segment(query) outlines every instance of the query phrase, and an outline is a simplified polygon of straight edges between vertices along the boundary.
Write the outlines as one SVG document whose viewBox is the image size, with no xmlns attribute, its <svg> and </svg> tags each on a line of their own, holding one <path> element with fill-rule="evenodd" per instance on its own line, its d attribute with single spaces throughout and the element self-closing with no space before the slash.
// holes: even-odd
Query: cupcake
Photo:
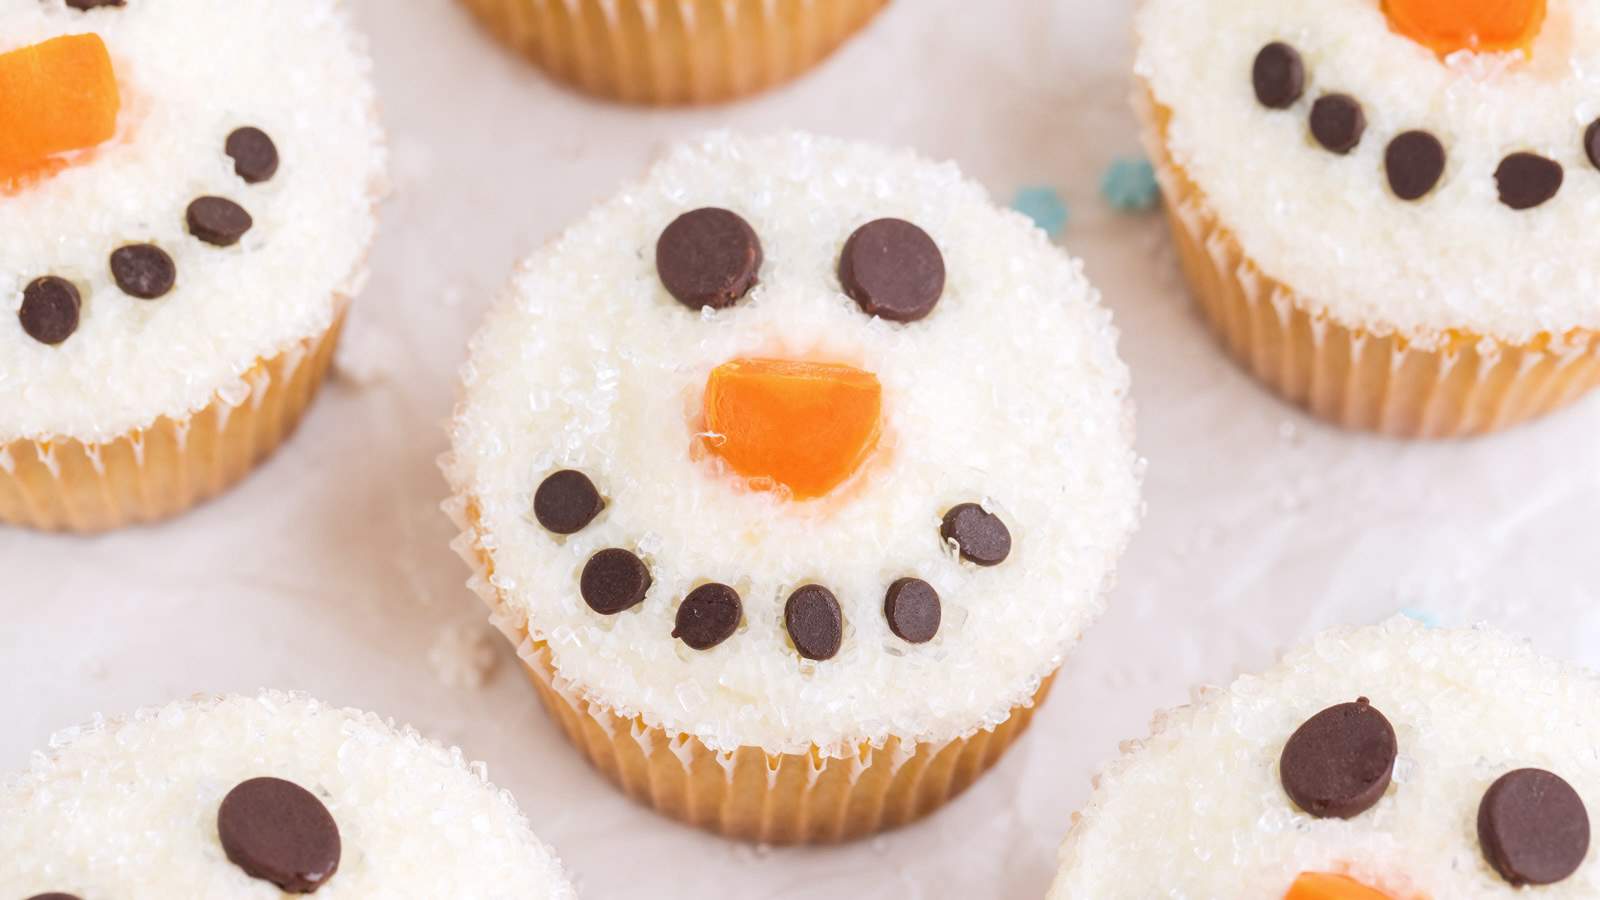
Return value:
<svg viewBox="0 0 1600 900">
<path fill-rule="evenodd" d="M 221 900 L 315 893 L 320 898 L 481 898 L 485 900 L 569 900 L 574 896 L 557 860 L 535 837 L 510 795 L 487 782 L 481 764 L 369 713 L 329 707 L 302 696 L 269 692 L 257 696 L 190 700 L 67 731 L 55 737 L 26 772 L 7 778 L 0 790 L 0 894 L 9 897 L 153 900 L 187 897 Z"/>
<path fill-rule="evenodd" d="M 1600 382 L 1600 240 L 1585 226 L 1600 210 L 1600 70 L 1586 63 L 1600 52 L 1600 6 L 1586 0 L 1329 0 L 1312 4 L 1259 0 L 1144 0 L 1137 17 L 1139 104 L 1186 279 L 1213 329 L 1241 364 L 1288 399 L 1335 423 L 1402 436 L 1447 437 L 1490 432 L 1562 407 Z"/>
<path fill-rule="evenodd" d="M 665 105 L 717 102 L 755 93 L 797 76 L 829 55 L 877 14 L 889 0 L 462 0 L 493 34 L 561 81 L 602 98 L 642 104 Z"/>
<path fill-rule="evenodd" d="M 1264 675 L 1242 677 L 1226 690 L 1200 694 L 1194 705 L 1158 718 L 1153 736 L 1130 749 L 1098 778 L 1094 794 L 1067 837 L 1051 900 L 1140 898 L 1331 900 L 1475 900 L 1534 896 L 1548 900 L 1600 896 L 1600 863 L 1590 855 L 1587 803 L 1600 800 L 1600 720 L 1600 681 L 1591 673 L 1541 657 L 1527 645 L 1487 630 L 1429 630 L 1410 620 L 1396 619 L 1379 626 L 1329 632 L 1291 653 Z"/>
<path fill-rule="evenodd" d="M 903 824 L 933 810 L 984 772 L 1024 728 L 1065 656 L 1098 613 L 1139 510 L 1139 465 L 1132 450 L 1128 381 L 1109 316 L 1077 265 L 1020 215 L 999 209 L 954 167 L 897 151 L 798 134 L 749 139 L 721 133 L 673 149 L 651 172 L 527 261 L 473 342 L 445 468 L 457 494 L 447 507 L 463 531 L 456 547 L 477 571 L 472 581 L 517 649 L 546 707 L 592 762 L 629 794 L 667 814 L 729 836 L 777 843 L 838 841 Z"/>
<path fill-rule="evenodd" d="M 40 0 L 5 4 L 0 16 L 0 221 L 0 463 L 0 521 L 46 529 L 93 531 L 171 516 L 237 482 L 293 430 L 325 373 L 350 297 L 363 283 L 384 159 L 367 57 L 339 0 L 241 0 L 198 4 L 181 0 Z"/>
</svg>

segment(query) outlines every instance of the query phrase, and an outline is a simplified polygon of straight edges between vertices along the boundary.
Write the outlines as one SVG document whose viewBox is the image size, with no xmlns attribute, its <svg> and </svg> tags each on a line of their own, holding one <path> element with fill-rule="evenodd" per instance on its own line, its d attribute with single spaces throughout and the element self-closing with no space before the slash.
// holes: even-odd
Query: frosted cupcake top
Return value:
<svg viewBox="0 0 1600 900">
<path fill-rule="evenodd" d="M 1600 865 L 1589 851 L 1588 803 L 1600 802 L 1600 719 L 1600 680 L 1579 668 L 1540 657 L 1529 646 L 1485 630 L 1428 630 L 1403 618 L 1379 626 L 1325 633 L 1260 676 L 1247 676 L 1157 720 L 1154 735 L 1100 775 L 1094 795 L 1067 837 L 1052 898 L 1267 898 L 1291 900 L 1468 900 L 1533 896 L 1552 899 L 1600 896 Z"/>
<path fill-rule="evenodd" d="M 1600 237 L 1589 225 L 1600 213 L 1600 67 L 1590 64 L 1600 51 L 1600 3 L 1582 0 L 1441 3 L 1418 0 L 1326 0 L 1310 4 L 1269 0 L 1145 0 L 1137 18 L 1138 72 L 1157 105 L 1170 112 L 1165 147 L 1261 270 L 1341 322 L 1381 333 L 1398 331 L 1429 342 L 1451 328 L 1516 342 L 1600 326 Z"/>
<path fill-rule="evenodd" d="M 0 7 L 0 112 L 10 118 L 0 147 L 0 334 L 0 441 L 53 436 L 102 441 L 167 416 L 182 417 L 221 396 L 242 403 L 254 387 L 240 379 L 253 365 L 330 326 L 339 295 L 359 289 L 384 159 L 367 56 L 339 0 L 231 0 L 225 3 L 153 0 L 125 4 L 86 0 L 21 0 Z"/>
<path fill-rule="evenodd" d="M 650 173 L 526 262 L 474 341 L 446 468 L 492 566 L 492 584 L 479 584 L 513 633 L 525 622 L 534 640 L 547 642 L 558 673 L 593 701 L 716 747 L 850 753 L 857 743 L 890 737 L 946 740 L 1000 721 L 1031 696 L 1101 609 L 1115 562 L 1138 517 L 1138 465 L 1131 448 L 1127 370 L 1117 357 L 1110 317 L 1079 267 L 1018 214 L 1000 210 L 953 166 L 877 147 L 795 134 L 760 139 L 717 135 L 676 148 Z"/>
<path fill-rule="evenodd" d="M 273 898 L 309 892 L 320 898 L 483 898 L 487 900 L 569 900 L 573 895 L 557 861 L 532 833 L 510 796 L 487 782 L 483 770 L 461 755 L 366 713 L 330 708 L 298 695 L 265 693 L 258 696 L 181 702 L 64 732 L 20 775 L 7 777 L 0 789 L 0 895 L 165 900 L 176 897 Z"/>
</svg>

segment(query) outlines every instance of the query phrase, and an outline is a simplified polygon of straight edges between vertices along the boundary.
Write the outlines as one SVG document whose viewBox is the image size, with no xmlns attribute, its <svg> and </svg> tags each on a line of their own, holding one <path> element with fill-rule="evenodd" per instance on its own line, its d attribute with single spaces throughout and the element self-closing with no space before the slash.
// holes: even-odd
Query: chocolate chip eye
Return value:
<svg viewBox="0 0 1600 900">
<path fill-rule="evenodd" d="M 78 329 L 81 305 L 81 297 L 76 287 L 64 279 L 54 276 L 46 276 L 34 280 L 24 289 L 23 300 L 18 315 L 22 327 L 28 335 L 43 344 L 58 345 L 67 340 Z"/>
<path fill-rule="evenodd" d="M 36 895 L 27 900 L 81 900 L 75 895 L 56 892 Z"/>
<path fill-rule="evenodd" d="M 1486 791 L 1479 808 L 1478 829 L 1481 848 L 1488 863 L 1513 886 L 1554 884 L 1571 876 L 1581 866 L 1587 854 L 1591 828 L 1582 799 L 1567 782 L 1555 774 L 1539 769 L 1520 769 L 1502 776 Z"/>
<path fill-rule="evenodd" d="M 1258 54 L 1252 68 L 1252 81 L 1257 99 L 1262 105 L 1272 109 L 1288 109 L 1303 95 L 1305 83 L 1305 66 L 1300 53 L 1290 45 L 1280 42 L 1267 44 Z"/>
<path fill-rule="evenodd" d="M 236 203 L 221 197 L 208 196 L 199 198 L 191 203 L 187 211 L 187 224 L 192 235 L 203 242 L 221 247 L 232 246 L 253 227 L 253 221 L 249 213 Z"/>
<path fill-rule="evenodd" d="M 1542 205 L 1556 196 L 1564 182 L 1564 168 L 1553 160 L 1531 153 L 1517 153 L 1506 157 L 1498 166 L 1495 176 L 1501 202 L 1513 210 L 1523 211 Z"/>
<path fill-rule="evenodd" d="M 1363 108 L 1356 99 L 1346 94 L 1330 94 L 1320 98 L 1314 103 L 1310 117 L 1310 129 L 1315 139 L 1326 149 L 1336 154 L 1347 154 L 1359 145 L 1367 125 Z"/>
<path fill-rule="evenodd" d="M 857 229 L 846 242 L 839 261 L 838 274 L 844 290 L 867 314 L 902 323 L 917 321 L 930 314 L 941 298 L 946 276 L 944 261 L 938 246 L 922 228 L 904 220 L 888 218 L 873 221 Z"/>
<path fill-rule="evenodd" d="M 1376 805 L 1389 786 L 1398 752 L 1397 737 L 1388 720 L 1365 697 L 1321 711 L 1299 727 L 1286 744 L 1280 760 L 1280 779 L 1287 794 L 1298 807 L 1313 817 L 1350 819 Z"/>
<path fill-rule="evenodd" d="M 653 580 L 647 566 L 636 554 L 623 549 L 613 548 L 600 551 L 591 558 L 583 570 L 580 579 L 580 594 L 592 610 L 603 615 L 617 615 L 643 602 Z"/>
<path fill-rule="evenodd" d="M 1600 168 L 1600 119 L 1589 125 L 1584 138 L 1584 147 L 1587 157 L 1596 168 Z"/>
<path fill-rule="evenodd" d="M 114 280 L 123 292 L 136 298 L 149 300 L 159 298 L 171 291 L 175 284 L 176 268 L 172 258 L 160 248 L 150 244 L 135 244 L 122 247 L 113 252 L 110 257 L 110 267 Z"/>
<path fill-rule="evenodd" d="M 67 7 L 77 10 L 84 11 L 102 7 L 121 7 L 125 5 L 125 0 L 65 0 Z"/>
<path fill-rule="evenodd" d="M 727 209 L 702 208 L 681 215 L 663 230 L 656 246 L 656 263 L 658 276 L 666 289 L 678 302 L 692 309 L 722 309 L 733 305 L 745 296 L 757 283 L 763 255 L 759 237 L 746 220 Z"/>
<path fill-rule="evenodd" d="M 218 835 L 228 859 L 252 877 L 273 883 L 288 892 L 313 893 L 332 877 L 338 869 L 342 851 L 339 828 L 332 815 L 316 796 L 293 782 L 265 777 L 246 780 L 230 791 L 220 805 L 217 818 Z"/>
<path fill-rule="evenodd" d="M 943 518 L 940 534 L 945 541 L 955 543 L 962 558 L 979 566 L 990 567 L 1004 562 L 1011 552 L 1012 541 L 1009 529 L 999 517 L 974 503 L 965 503 L 952 508 Z"/>
<path fill-rule="evenodd" d="M 902 578 L 892 583 L 885 596 L 884 613 L 892 633 L 903 640 L 915 644 L 926 643 L 935 637 L 940 627 L 942 616 L 941 600 L 937 592 L 931 584 L 916 578 Z"/>
<path fill-rule="evenodd" d="M 790 596 L 785 606 L 785 622 L 786 628 L 800 655 L 809 660 L 827 660 L 835 656 L 841 647 L 843 634 L 843 617 L 839 602 L 833 593 L 822 586 L 813 584 L 801 587 Z"/>
<path fill-rule="evenodd" d="M 1385 164 L 1388 181 L 1396 196 L 1405 201 L 1419 200 L 1433 190 L 1442 177 L 1446 162 L 1446 152 L 1439 140 L 1427 131 L 1415 130 L 1398 135 L 1386 148 Z"/>
<path fill-rule="evenodd" d="M 269 136 L 259 128 L 248 126 L 232 131 L 225 141 L 225 153 L 235 161 L 235 173 L 250 185 L 267 181 L 276 173 L 279 163 L 277 148 Z"/>
<path fill-rule="evenodd" d="M 695 650 L 708 650 L 722 643 L 734 634 L 742 618 L 742 601 L 734 589 L 724 584 L 710 583 L 694 589 L 685 598 L 677 611 L 673 636 Z"/>
</svg>

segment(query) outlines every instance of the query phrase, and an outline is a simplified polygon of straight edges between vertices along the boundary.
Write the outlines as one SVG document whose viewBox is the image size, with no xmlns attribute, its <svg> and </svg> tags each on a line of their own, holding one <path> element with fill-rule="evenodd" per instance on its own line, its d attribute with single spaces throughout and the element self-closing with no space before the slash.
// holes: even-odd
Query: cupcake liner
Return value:
<svg viewBox="0 0 1600 900">
<path fill-rule="evenodd" d="M 276 356 L 259 362 L 241 377 L 236 390 L 224 389 L 204 408 L 182 419 L 161 417 L 148 426 L 100 444 L 74 440 L 17 440 L 0 447 L 0 522 L 45 530 L 92 533 L 171 517 L 219 493 L 241 480 L 293 432 L 324 378 L 343 325 L 347 304 L 342 300 L 333 324 L 320 335 L 301 340 Z"/>
<path fill-rule="evenodd" d="M 662 105 L 716 102 L 754 93 L 794 77 L 823 59 L 869 21 L 889 0 L 463 0 L 498 38 L 524 54 L 554 77 L 591 94 L 632 103 Z"/>
<path fill-rule="evenodd" d="M 1449 438 L 1489 433 L 1541 416 L 1572 402 L 1600 383 L 1600 334 L 1581 330 L 1518 344 L 1460 331 L 1426 335 L 1383 334 L 1332 320 L 1307 296 L 1263 273 L 1211 207 L 1198 187 L 1172 158 L 1166 146 L 1166 127 L 1170 113 L 1145 92 L 1141 104 L 1147 145 L 1166 199 L 1166 212 L 1185 277 L 1213 332 L 1241 365 L 1281 395 L 1322 418 L 1349 428 L 1371 430 L 1398 437 Z"/>
<path fill-rule="evenodd" d="M 492 562 L 484 549 L 474 501 L 458 497 L 444 506 L 463 532 L 452 545 L 475 572 L 469 583 L 491 608 L 493 621 L 511 641 L 546 710 L 590 763 L 631 798 L 679 821 L 732 838 L 770 844 L 820 844 L 856 839 L 913 822 L 947 803 L 991 767 L 1027 728 L 1035 711 L 1048 695 L 1055 675 L 1046 678 L 1029 701 L 1013 708 L 1005 722 L 957 739 L 939 742 L 917 742 L 892 736 L 880 743 L 861 743 L 850 756 L 829 756 L 814 746 L 809 753 L 785 754 L 748 746 L 729 752 L 714 750 L 692 735 L 665 730 L 587 699 L 581 686 L 563 677 L 554 665 L 548 644 L 530 637 L 526 620 L 509 609 L 492 582 Z"/>
</svg>

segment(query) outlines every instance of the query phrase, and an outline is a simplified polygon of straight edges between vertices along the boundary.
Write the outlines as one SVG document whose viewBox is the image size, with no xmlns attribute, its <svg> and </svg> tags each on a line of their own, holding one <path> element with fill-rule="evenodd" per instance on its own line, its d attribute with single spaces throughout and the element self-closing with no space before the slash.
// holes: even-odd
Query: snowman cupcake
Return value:
<svg viewBox="0 0 1600 900">
<path fill-rule="evenodd" d="M 1287 398 L 1338 424 L 1407 436 L 1444 437 L 1488 432 L 1546 413 L 1582 395 L 1600 381 L 1600 243 L 1588 226 L 1600 209 L 1600 69 L 1588 63 L 1600 52 L 1600 4 L 1585 0 L 1349 0 L 1293 4 L 1271 0 L 1145 0 L 1137 16 L 1139 99 L 1184 271 L 1212 327 L 1241 364 Z"/>
<path fill-rule="evenodd" d="M 820 62 L 873 19 L 889 0 L 463 0 L 489 31 L 561 81 L 603 98 L 641 104 L 668 105 L 717 102 L 752 94 L 791 79 Z"/>
<path fill-rule="evenodd" d="M 0 790 L 0 895 L 8 897 L 156 900 L 184 897 L 224 900 L 314 894 L 319 898 L 480 898 L 484 900 L 569 900 L 574 896 L 557 860 L 535 837 L 510 796 L 487 782 L 480 765 L 468 764 L 461 755 L 368 713 L 336 709 L 295 694 L 264 693 L 259 696 L 190 700 L 58 734 L 25 773 L 7 778 Z"/>
<path fill-rule="evenodd" d="M 1600 897 L 1600 864 L 1590 852 L 1589 804 L 1600 802 L 1600 720 L 1600 681 L 1591 673 L 1538 656 L 1525 644 L 1485 630 L 1430 630 L 1403 618 L 1379 626 L 1328 632 L 1260 676 L 1247 676 L 1157 720 L 1154 734 L 1099 776 L 1093 796 L 1066 839 L 1051 900 L 1173 897 L 1191 900 L 1482 900 L 1523 896 L 1550 899 Z"/>
<path fill-rule="evenodd" d="M 233 0 L 221 4 L 176 0 L 22 0 L 0 8 L 0 201 L 0 484 L 0 522 L 83 532 L 172 516 L 240 479 L 292 431 L 324 375 L 349 299 L 363 284 L 384 160 L 366 54 L 339 0 Z"/>
<path fill-rule="evenodd" d="M 526 262 L 474 341 L 445 467 L 458 495 L 448 507 L 464 531 L 457 547 L 478 571 L 473 583 L 520 652 L 546 705 L 593 762 L 631 795 L 675 817 L 733 836 L 777 842 L 834 841 L 901 824 L 932 810 L 987 769 L 1023 728 L 1079 634 L 1096 618 L 1139 509 L 1139 466 L 1131 447 L 1127 379 L 1108 314 L 1076 264 L 1019 215 L 998 209 L 952 166 L 881 148 L 797 134 L 753 139 L 722 134 L 675 148 L 653 170 Z"/>
</svg>

